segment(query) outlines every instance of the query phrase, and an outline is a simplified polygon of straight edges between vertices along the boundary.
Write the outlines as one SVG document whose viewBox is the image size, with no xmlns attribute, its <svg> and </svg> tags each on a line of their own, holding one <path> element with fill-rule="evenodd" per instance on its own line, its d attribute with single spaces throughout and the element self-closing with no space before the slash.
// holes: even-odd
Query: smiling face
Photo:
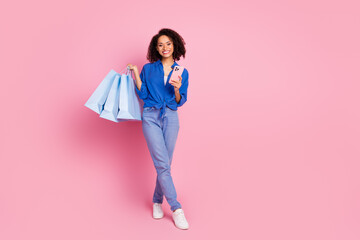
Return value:
<svg viewBox="0 0 360 240">
<path fill-rule="evenodd" d="M 156 48 L 160 55 L 164 58 L 172 57 L 173 51 L 174 51 L 173 42 L 168 36 L 164 35 L 163 35 L 158 38 L 157 46 Z"/>
</svg>

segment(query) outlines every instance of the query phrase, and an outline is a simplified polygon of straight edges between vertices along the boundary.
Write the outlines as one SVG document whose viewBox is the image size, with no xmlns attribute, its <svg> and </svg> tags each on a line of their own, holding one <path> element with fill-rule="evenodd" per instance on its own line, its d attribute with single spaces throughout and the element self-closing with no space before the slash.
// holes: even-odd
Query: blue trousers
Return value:
<svg viewBox="0 0 360 240">
<path fill-rule="evenodd" d="M 177 195 L 171 174 L 171 162 L 179 130 L 179 120 L 177 111 L 172 110 L 166 106 L 162 116 L 160 116 L 160 109 L 156 109 L 155 107 L 144 107 L 143 112 L 142 127 L 149 151 L 157 173 L 156 185 L 153 197 L 153 203 L 162 203 L 164 195 L 172 211 L 178 208 L 181 208 L 181 204 L 177 200 Z"/>
</svg>

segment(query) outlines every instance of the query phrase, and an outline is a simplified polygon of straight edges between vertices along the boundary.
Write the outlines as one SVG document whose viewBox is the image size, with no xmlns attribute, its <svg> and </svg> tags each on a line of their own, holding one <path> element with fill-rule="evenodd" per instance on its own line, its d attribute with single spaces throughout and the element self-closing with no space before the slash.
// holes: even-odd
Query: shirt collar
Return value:
<svg viewBox="0 0 360 240">
<path fill-rule="evenodd" d="M 171 67 L 172 69 L 174 66 L 178 66 L 179 65 L 175 60 L 173 64 Z M 162 65 L 161 59 L 160 59 L 156 61 L 157 64 Z"/>
</svg>

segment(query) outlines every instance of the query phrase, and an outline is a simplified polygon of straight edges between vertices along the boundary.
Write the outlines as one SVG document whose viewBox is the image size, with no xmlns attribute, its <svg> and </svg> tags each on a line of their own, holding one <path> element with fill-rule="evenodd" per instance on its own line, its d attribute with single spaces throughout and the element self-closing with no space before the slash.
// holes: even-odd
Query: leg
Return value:
<svg viewBox="0 0 360 240">
<path fill-rule="evenodd" d="M 163 203 L 163 195 L 164 195 L 162 190 L 161 187 L 159 180 L 159 176 L 157 174 L 156 182 L 156 186 L 154 192 L 153 199 L 153 203 Z"/>
<path fill-rule="evenodd" d="M 170 165 L 171 166 L 173 154 L 175 147 L 178 135 L 179 129 L 179 120 L 177 111 L 174 111 L 168 108 L 166 108 L 163 124 L 163 131 L 165 142 L 168 152 L 169 157 Z"/>
<path fill-rule="evenodd" d="M 168 202 L 171 207 L 171 210 L 175 210 L 175 209 L 180 207 L 180 203 L 176 200 L 177 196 L 176 192 L 171 175 L 170 170 L 170 164 L 168 150 L 167 150 L 162 129 L 162 123 L 159 117 L 159 110 L 153 110 L 144 112 L 142 121 L 143 131 L 153 162 L 157 172 L 157 177 L 160 187 Z M 160 199 L 155 198 L 161 194 L 159 190 L 158 195 L 154 194 L 155 200 L 159 201 Z"/>
<path fill-rule="evenodd" d="M 163 120 L 163 133 L 166 147 L 168 152 L 170 169 L 171 169 L 171 166 L 173 155 L 179 130 L 179 121 L 177 111 L 173 111 L 169 109 L 164 110 L 166 111 Z M 153 202 L 162 203 L 163 201 L 163 192 L 162 192 L 158 178 L 157 177 L 156 184 L 156 185 L 154 193 Z"/>
</svg>

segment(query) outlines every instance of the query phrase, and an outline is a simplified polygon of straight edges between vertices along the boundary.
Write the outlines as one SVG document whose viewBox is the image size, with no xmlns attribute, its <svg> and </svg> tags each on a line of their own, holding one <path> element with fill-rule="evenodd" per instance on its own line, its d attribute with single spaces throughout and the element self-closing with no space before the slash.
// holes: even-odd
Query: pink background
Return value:
<svg viewBox="0 0 360 240">
<path fill-rule="evenodd" d="M 360 163 L 360 113 L 359 109 L 360 13 L 358 1 L 187 1 L 36 1 L 3 2 L 0 12 L 1 38 L 1 97 L 0 239 L 88 239 L 210 239 L 297 240 L 342 239 L 351 240 L 360 238 Z M 169 206 L 164 198 L 165 219 L 153 220 L 151 214 L 156 174 L 139 122 L 114 123 L 101 118 L 83 105 L 110 69 L 121 71 L 131 62 L 141 68 L 146 62 L 146 52 L 151 38 L 162 27 L 172 28 L 180 33 L 186 41 L 187 57 L 178 62 L 189 70 L 188 102 L 179 109 L 180 131 L 173 159 L 172 173 L 180 202 L 190 225 L 187 231 L 177 229 L 173 224 Z"/>
</svg>

